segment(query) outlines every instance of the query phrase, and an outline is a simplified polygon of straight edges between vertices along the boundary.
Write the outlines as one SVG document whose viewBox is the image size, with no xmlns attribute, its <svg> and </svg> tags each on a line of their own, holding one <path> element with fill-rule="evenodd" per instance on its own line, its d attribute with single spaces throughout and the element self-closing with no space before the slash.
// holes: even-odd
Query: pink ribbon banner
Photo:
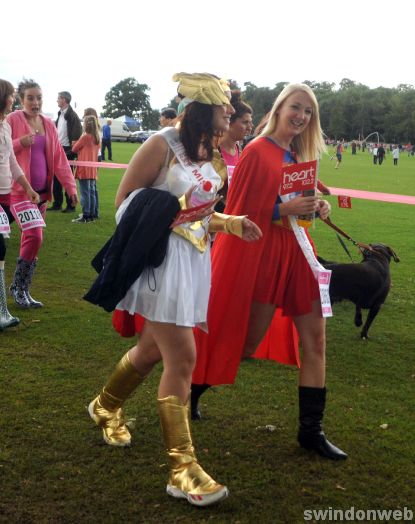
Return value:
<svg viewBox="0 0 415 524">
<path fill-rule="evenodd" d="M 415 196 L 403 195 L 386 193 L 365 191 L 349 189 L 341 188 L 329 187 L 330 191 L 332 195 L 341 196 L 346 196 L 363 199 L 395 203 L 408 204 L 415 205 Z"/>
<path fill-rule="evenodd" d="M 128 164 L 123 164 L 104 162 L 79 161 L 78 160 L 76 161 L 69 161 L 69 164 L 73 166 L 88 167 L 106 168 L 119 169 L 124 169 L 128 167 Z"/>
<path fill-rule="evenodd" d="M 415 205 L 415 196 L 404 195 L 366 191 L 342 188 L 330 187 L 331 194 L 338 196 L 347 196 L 362 199 L 387 202 L 396 203 Z M 126 169 L 129 164 L 123 164 L 103 162 L 77 161 L 69 161 L 69 164 L 74 166 L 91 167 L 117 169 Z"/>
</svg>

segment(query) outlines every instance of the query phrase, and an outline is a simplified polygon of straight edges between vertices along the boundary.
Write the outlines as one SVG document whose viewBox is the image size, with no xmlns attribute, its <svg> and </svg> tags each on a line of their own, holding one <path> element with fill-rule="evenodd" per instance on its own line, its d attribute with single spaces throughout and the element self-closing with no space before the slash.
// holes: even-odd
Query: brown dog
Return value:
<svg viewBox="0 0 415 524">
<path fill-rule="evenodd" d="M 329 262 L 318 257 L 321 264 L 332 271 L 330 286 L 330 298 L 333 303 L 345 300 L 351 300 L 356 305 L 355 325 L 359 327 L 363 324 L 361 309 L 370 309 L 361 333 L 361 338 L 368 339 L 368 331 L 381 306 L 385 301 L 390 289 L 391 282 L 389 265 L 392 258 L 395 262 L 399 262 L 399 258 L 391 247 L 381 244 L 370 244 L 371 250 L 367 249 L 362 250 L 363 260 L 359 263 L 339 263 Z"/>
</svg>

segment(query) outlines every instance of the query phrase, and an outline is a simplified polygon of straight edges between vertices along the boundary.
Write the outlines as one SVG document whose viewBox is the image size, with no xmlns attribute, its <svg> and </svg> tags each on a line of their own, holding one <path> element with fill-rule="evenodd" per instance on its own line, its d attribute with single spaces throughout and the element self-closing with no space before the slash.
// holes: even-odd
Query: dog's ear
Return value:
<svg viewBox="0 0 415 524">
<path fill-rule="evenodd" d="M 400 260 L 400 259 L 395 252 L 391 247 L 387 246 L 388 252 L 396 263 L 401 261 Z"/>
</svg>

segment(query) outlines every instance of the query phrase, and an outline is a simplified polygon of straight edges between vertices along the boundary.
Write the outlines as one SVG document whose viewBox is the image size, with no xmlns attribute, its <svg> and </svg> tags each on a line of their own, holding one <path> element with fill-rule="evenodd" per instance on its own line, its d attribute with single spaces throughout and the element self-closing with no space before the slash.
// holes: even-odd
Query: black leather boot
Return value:
<svg viewBox="0 0 415 524">
<path fill-rule="evenodd" d="M 208 384 L 193 384 L 192 382 L 191 387 L 191 398 L 190 396 L 191 402 L 191 420 L 198 420 L 202 419 L 200 410 L 198 404 L 200 396 L 209 388 L 212 387 Z"/>
<path fill-rule="evenodd" d="M 326 388 L 320 388 L 299 386 L 299 430 L 297 439 L 299 443 L 303 448 L 316 451 L 319 455 L 332 460 L 343 460 L 347 458 L 347 454 L 337 447 L 328 441 L 322 429 L 322 421 L 324 413 L 326 397 Z"/>
</svg>

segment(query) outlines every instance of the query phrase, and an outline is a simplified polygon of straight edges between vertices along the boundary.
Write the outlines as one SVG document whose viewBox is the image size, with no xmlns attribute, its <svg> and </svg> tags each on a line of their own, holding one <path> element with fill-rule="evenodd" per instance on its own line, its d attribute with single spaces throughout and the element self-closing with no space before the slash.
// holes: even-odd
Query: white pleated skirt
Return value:
<svg viewBox="0 0 415 524">
<path fill-rule="evenodd" d="M 156 268 L 146 268 L 129 289 L 126 295 L 117 305 L 117 309 L 127 311 L 132 315 L 138 313 L 148 320 L 175 324 L 179 326 L 193 327 L 197 325 L 205 330 L 211 281 L 210 247 L 209 242 L 206 251 L 202 253 L 189 242 L 172 231 L 169 239 L 166 256 L 162 264 Z"/>
</svg>

